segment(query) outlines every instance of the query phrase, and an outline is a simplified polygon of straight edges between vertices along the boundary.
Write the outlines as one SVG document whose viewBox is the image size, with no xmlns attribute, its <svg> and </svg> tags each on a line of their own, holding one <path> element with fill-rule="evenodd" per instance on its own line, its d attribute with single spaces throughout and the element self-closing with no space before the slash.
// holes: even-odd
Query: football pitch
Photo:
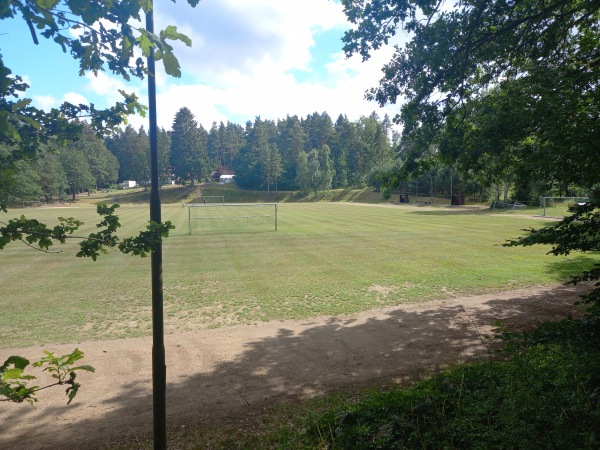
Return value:
<svg viewBox="0 0 600 450">
<path fill-rule="evenodd" d="M 375 308 L 564 281 L 587 266 L 597 256 L 581 255 L 559 258 L 545 255 L 549 249 L 544 247 L 506 248 L 500 245 L 507 240 L 521 235 L 524 228 L 548 225 L 549 221 L 517 215 L 493 215 L 480 212 L 343 203 L 283 203 L 278 206 L 278 231 L 251 232 L 247 230 L 190 234 L 188 224 L 188 209 L 175 205 L 163 205 L 163 221 L 171 220 L 177 227 L 164 242 L 163 260 L 165 331 L 172 333 L 236 324 L 251 324 L 267 320 L 304 319 L 317 316 L 350 314 Z M 48 255 L 15 242 L 1 251 L 0 347 L 56 343 L 71 343 L 92 339 L 117 339 L 151 334 L 150 258 L 131 257 L 112 250 L 95 261 L 75 257 L 77 242 L 71 238 L 67 244 L 54 246 L 60 253 Z M 93 232 L 98 218 L 93 207 L 10 210 L 1 220 L 22 214 L 52 223 L 60 216 L 72 216 L 86 222 L 80 234 Z M 146 205 L 124 205 L 116 211 L 122 223 L 120 236 L 132 235 L 145 227 L 149 214 Z"/>
</svg>

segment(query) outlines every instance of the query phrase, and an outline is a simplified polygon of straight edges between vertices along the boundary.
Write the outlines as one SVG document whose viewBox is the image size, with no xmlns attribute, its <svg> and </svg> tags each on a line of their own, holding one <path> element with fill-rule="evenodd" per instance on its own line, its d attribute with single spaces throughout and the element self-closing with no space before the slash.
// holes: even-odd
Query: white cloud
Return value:
<svg viewBox="0 0 600 450">
<path fill-rule="evenodd" d="M 61 97 L 63 98 L 59 98 L 49 95 L 35 96 L 34 95 L 32 99 L 35 106 L 43 110 L 49 110 L 52 108 L 57 108 L 65 102 L 68 102 L 75 105 L 84 104 L 89 104 L 89 100 L 84 96 L 78 93 L 74 92 L 68 92 Z"/>
<path fill-rule="evenodd" d="M 51 108 L 59 106 L 61 104 L 60 100 L 50 95 L 45 95 L 41 96 L 34 96 L 32 99 L 34 105 L 38 108 L 46 111 L 51 109 Z"/>
<path fill-rule="evenodd" d="M 64 95 L 64 101 L 68 102 L 75 105 L 84 104 L 88 104 L 89 102 L 87 98 L 82 95 L 78 93 L 73 92 L 69 92 Z"/>
<path fill-rule="evenodd" d="M 183 80 L 175 80 L 160 73 L 157 78 L 158 85 L 159 125 L 169 128 L 177 110 L 184 106 L 190 108 L 198 121 L 208 128 L 213 121 L 230 120 L 240 123 L 259 115 L 266 119 L 284 118 L 287 114 L 305 116 L 310 113 L 326 111 L 334 119 L 341 113 L 354 120 L 375 110 L 384 115 L 376 103 L 364 101 L 364 90 L 377 85 L 381 75 L 381 66 L 391 58 L 393 49 L 389 47 L 377 51 L 369 61 L 362 63 L 359 57 L 346 60 L 339 44 L 339 51 L 323 72 L 328 79 L 305 81 L 299 81 L 293 71 L 311 71 L 311 48 L 315 46 L 315 37 L 319 32 L 331 30 L 341 31 L 349 27 L 339 3 L 323 0 L 306 0 L 302 2 L 283 2 L 279 0 L 225 0 L 218 2 L 201 2 L 197 8 L 191 10 L 183 1 L 160 11 L 161 4 L 157 4 L 157 28 L 176 23 L 179 31 L 193 38 L 193 48 L 177 45 L 176 51 L 184 74 Z M 397 108 L 391 107 L 388 112 L 393 116 Z"/>
<path fill-rule="evenodd" d="M 381 110 L 376 103 L 364 100 L 364 91 L 378 84 L 382 67 L 391 57 L 394 48 L 387 47 L 374 52 L 370 60 L 363 63 L 358 55 L 348 60 L 343 55 L 341 42 L 325 45 L 328 55 L 315 54 L 324 50 L 316 45 L 350 27 L 339 3 L 326 0 L 305 0 L 298 2 L 275 0 L 203 0 L 194 10 L 184 2 L 156 2 L 155 18 L 157 31 L 169 24 L 177 25 L 178 30 L 193 38 L 193 48 L 177 43 L 175 50 L 183 71 L 183 78 L 175 79 L 165 75 L 161 61 L 157 62 L 158 125 L 170 129 L 176 112 L 183 106 L 190 108 L 199 122 L 208 129 L 213 121 L 232 121 L 241 124 L 258 116 L 274 120 L 290 115 L 305 116 L 314 112 L 326 112 L 335 120 L 339 114 L 346 114 L 352 121 L 375 110 L 382 116 L 386 111 L 392 116 L 398 111 L 396 105 Z M 101 71 L 97 76 L 88 73 L 83 93 L 99 107 L 107 107 L 122 99 L 117 90 L 136 93 L 142 103 L 147 104 L 146 80 L 126 81 Z M 56 95 L 35 97 L 39 106 L 56 106 L 61 103 Z M 136 127 L 147 126 L 148 118 L 132 117 L 129 122 Z"/>
<path fill-rule="evenodd" d="M 341 5 L 327 0 L 307 0 L 300 2 L 284 2 L 280 0 L 224 0 L 202 2 L 193 10 L 182 1 L 162 11 L 157 4 L 157 27 L 163 27 L 170 23 L 176 23 L 179 30 L 189 36 L 193 43 L 192 48 L 176 45 L 176 52 L 184 70 L 192 72 L 201 82 L 216 83 L 222 82 L 224 76 L 233 72 L 251 76 L 265 64 L 276 65 L 279 71 L 306 67 L 310 58 L 310 47 L 314 44 L 313 35 L 315 31 L 347 27 Z"/>
</svg>

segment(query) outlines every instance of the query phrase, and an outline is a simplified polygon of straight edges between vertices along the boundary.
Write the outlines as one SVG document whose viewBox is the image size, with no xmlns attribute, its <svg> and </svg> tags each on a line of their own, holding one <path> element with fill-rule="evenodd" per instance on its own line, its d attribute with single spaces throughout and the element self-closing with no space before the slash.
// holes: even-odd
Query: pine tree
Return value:
<svg viewBox="0 0 600 450">
<path fill-rule="evenodd" d="M 208 159 L 206 142 L 207 138 L 206 133 L 202 127 L 200 129 L 191 111 L 187 107 L 182 107 L 176 114 L 173 124 L 171 139 L 171 147 L 170 160 L 174 175 L 180 179 L 187 180 L 194 184 L 195 180 L 199 178 L 202 179 L 208 171 Z"/>
</svg>

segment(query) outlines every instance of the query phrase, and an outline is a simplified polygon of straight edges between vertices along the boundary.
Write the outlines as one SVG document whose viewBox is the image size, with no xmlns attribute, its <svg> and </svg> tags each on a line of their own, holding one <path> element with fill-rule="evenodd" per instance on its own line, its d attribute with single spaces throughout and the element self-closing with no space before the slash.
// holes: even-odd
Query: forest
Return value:
<svg viewBox="0 0 600 450">
<path fill-rule="evenodd" d="M 309 114 L 305 118 L 294 115 L 276 121 L 256 118 L 243 126 L 232 122 L 214 122 L 208 131 L 197 122 L 189 108 L 183 107 L 176 113 L 171 130 L 158 129 L 159 167 L 162 183 L 192 184 L 210 180 L 210 174 L 220 167 L 235 171 L 237 185 L 244 188 L 270 191 L 285 190 L 298 190 L 310 196 L 329 189 L 370 187 L 382 193 L 383 198 L 389 198 L 393 192 L 417 192 L 432 195 L 449 196 L 452 192 L 463 194 L 474 201 L 483 202 L 500 199 L 536 202 L 540 195 L 586 195 L 575 185 L 554 184 L 550 181 L 536 182 L 517 173 L 504 173 L 463 170 L 440 161 L 417 172 L 404 170 L 411 151 L 410 141 L 402 140 L 388 116 L 381 118 L 374 112 L 353 122 L 341 113 L 334 121 L 326 112 Z M 85 124 L 76 139 L 58 148 L 48 145 L 35 160 L 19 160 L 14 169 L 1 172 L 0 185 L 0 199 L 8 204 L 24 205 L 33 202 L 55 202 L 103 189 L 114 189 L 127 180 L 135 180 L 138 185 L 148 187 L 150 176 L 149 140 L 147 132 L 143 127 L 138 130 L 129 125 L 104 138 L 100 138 Z M 0 147 L 0 152 L 9 152 L 8 147 Z"/>
</svg>

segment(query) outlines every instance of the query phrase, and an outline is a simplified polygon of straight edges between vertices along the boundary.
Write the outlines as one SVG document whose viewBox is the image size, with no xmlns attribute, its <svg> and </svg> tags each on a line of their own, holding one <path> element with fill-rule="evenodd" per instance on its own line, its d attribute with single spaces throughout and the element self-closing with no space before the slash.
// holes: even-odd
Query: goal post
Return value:
<svg viewBox="0 0 600 450">
<path fill-rule="evenodd" d="M 188 212 L 189 234 L 225 233 L 248 232 L 262 232 L 277 231 L 278 227 L 278 205 L 274 203 L 242 203 L 238 204 L 228 203 L 202 203 L 198 204 L 187 204 Z"/>
<path fill-rule="evenodd" d="M 541 216 L 546 216 L 550 215 L 555 216 L 566 216 L 568 213 L 568 209 L 578 203 L 583 203 L 589 201 L 589 197 L 540 197 L 540 208 L 542 212 Z"/>
</svg>

